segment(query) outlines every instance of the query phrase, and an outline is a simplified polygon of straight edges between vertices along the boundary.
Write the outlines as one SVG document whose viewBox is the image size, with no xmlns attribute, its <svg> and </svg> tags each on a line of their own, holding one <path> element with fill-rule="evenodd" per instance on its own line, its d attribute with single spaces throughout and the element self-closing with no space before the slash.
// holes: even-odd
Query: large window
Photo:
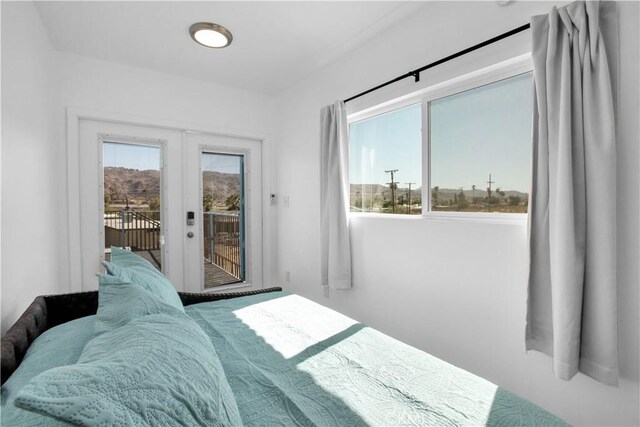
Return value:
<svg viewBox="0 0 640 427">
<path fill-rule="evenodd" d="M 416 103 L 383 112 L 351 121 L 349 128 L 350 160 L 350 212 L 368 212 L 394 214 L 422 214 L 439 211 L 498 213 L 526 213 L 528 208 L 528 192 L 530 181 L 531 137 L 533 101 L 532 73 L 519 69 L 510 73 L 500 72 L 466 81 L 447 84 L 416 97 Z"/>
</svg>

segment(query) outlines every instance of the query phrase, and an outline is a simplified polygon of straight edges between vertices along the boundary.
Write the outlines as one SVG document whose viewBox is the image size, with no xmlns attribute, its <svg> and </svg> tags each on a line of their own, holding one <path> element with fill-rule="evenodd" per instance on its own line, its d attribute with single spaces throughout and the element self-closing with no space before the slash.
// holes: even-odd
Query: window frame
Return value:
<svg viewBox="0 0 640 427">
<path fill-rule="evenodd" d="M 348 212 L 351 217 L 366 217 L 404 219 L 414 220 L 418 219 L 454 221 L 505 223 L 521 224 L 527 221 L 528 213 L 469 212 L 431 211 L 431 181 L 430 158 L 431 147 L 430 132 L 429 103 L 436 100 L 534 71 L 530 52 L 528 53 L 427 87 L 368 108 L 348 114 L 347 119 L 348 129 L 352 123 L 364 120 L 409 106 L 420 103 L 422 111 L 422 189 L 421 193 L 423 210 L 421 215 L 406 215 L 364 212 Z"/>
</svg>

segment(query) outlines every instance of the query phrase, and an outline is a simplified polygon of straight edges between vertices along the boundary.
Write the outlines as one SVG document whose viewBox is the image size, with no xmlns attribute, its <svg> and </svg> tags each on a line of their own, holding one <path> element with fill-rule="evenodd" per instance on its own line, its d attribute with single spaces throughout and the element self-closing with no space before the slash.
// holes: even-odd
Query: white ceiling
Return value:
<svg viewBox="0 0 640 427">
<path fill-rule="evenodd" d="M 386 1 L 332 2 L 150 2 L 75 1 L 43 2 L 36 3 L 45 28 L 54 47 L 59 50 L 190 78 L 272 94 L 278 93 L 320 67 L 335 59 L 424 6 L 423 2 Z M 233 43 L 226 49 L 208 49 L 193 42 L 188 32 L 189 26 L 198 21 L 214 22 L 226 26 L 233 34 Z"/>
</svg>

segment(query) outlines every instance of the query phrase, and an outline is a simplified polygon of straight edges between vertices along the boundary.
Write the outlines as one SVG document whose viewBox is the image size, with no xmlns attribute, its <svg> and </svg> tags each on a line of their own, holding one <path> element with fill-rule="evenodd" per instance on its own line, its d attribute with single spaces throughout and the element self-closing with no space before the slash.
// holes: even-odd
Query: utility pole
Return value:
<svg viewBox="0 0 640 427">
<path fill-rule="evenodd" d="M 397 186 L 397 184 L 394 180 L 394 173 L 399 171 L 397 170 L 399 169 L 396 169 L 392 170 L 385 170 L 385 173 L 390 173 L 391 175 L 391 182 L 389 183 L 392 195 L 392 213 L 395 213 L 395 190 Z"/>
<path fill-rule="evenodd" d="M 411 183 L 405 183 L 405 185 L 408 185 L 407 195 L 408 201 L 407 215 L 411 213 L 411 185 L 416 184 L 413 182 L 409 182 Z"/>
<path fill-rule="evenodd" d="M 491 178 L 491 174 L 489 174 L 489 181 L 486 182 L 490 185 L 489 186 L 487 189 L 488 195 L 488 207 L 490 213 L 491 211 L 491 191 L 492 193 L 491 186 L 494 182 L 495 183 Z"/>
</svg>

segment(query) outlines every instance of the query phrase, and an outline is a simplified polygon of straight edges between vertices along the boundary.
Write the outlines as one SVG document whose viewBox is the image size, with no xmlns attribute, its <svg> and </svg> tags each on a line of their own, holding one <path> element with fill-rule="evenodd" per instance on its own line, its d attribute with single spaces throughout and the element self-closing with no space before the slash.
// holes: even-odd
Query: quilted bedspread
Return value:
<svg viewBox="0 0 640 427">
<path fill-rule="evenodd" d="M 563 421 L 526 400 L 504 390 L 485 380 L 299 296 L 280 292 L 194 305 L 186 308 L 186 313 L 194 319 L 212 339 L 237 402 L 244 425 L 351 425 L 429 425 L 433 426 L 518 425 L 547 426 L 566 425 Z"/>
</svg>

